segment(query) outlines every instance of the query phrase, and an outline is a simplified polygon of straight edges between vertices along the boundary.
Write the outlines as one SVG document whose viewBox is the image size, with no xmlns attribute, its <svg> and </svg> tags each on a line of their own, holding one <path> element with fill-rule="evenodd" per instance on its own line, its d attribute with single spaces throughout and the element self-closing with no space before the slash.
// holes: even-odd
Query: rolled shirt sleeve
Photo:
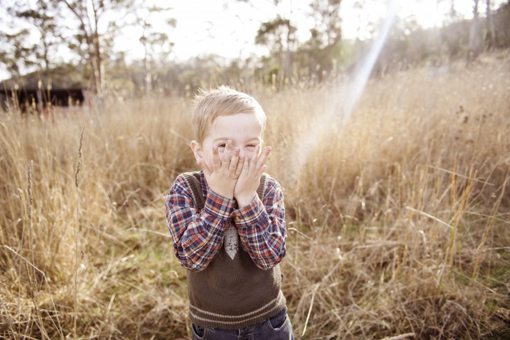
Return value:
<svg viewBox="0 0 510 340">
<path fill-rule="evenodd" d="M 203 209 L 200 211 L 194 206 L 192 190 L 180 174 L 174 182 L 165 198 L 165 206 L 167 226 L 172 238 L 176 256 L 184 267 L 192 271 L 201 271 L 207 267 L 223 244 L 224 232 L 228 227 L 235 204 L 235 200 L 219 195 L 209 188 Z"/>
<path fill-rule="evenodd" d="M 259 269 L 267 270 L 273 267 L 281 261 L 286 253 L 286 243 L 285 245 L 286 234 L 285 213 L 283 192 L 278 182 L 274 179 L 268 176 L 266 180 L 266 187 L 263 194 L 262 201 L 257 194 L 248 206 L 233 210 L 234 220 L 241 242 L 242 246 L 248 253 L 256 265 Z"/>
</svg>

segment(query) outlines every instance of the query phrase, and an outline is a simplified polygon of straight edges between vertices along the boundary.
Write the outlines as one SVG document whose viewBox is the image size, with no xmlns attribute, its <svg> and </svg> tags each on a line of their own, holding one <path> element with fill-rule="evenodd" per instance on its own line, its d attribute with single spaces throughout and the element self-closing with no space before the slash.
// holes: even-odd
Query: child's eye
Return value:
<svg viewBox="0 0 510 340">
<path fill-rule="evenodd" d="M 248 145 L 247 146 L 247 147 L 252 148 L 256 147 L 256 145 L 254 144 L 250 144 Z"/>
<path fill-rule="evenodd" d="M 223 148 L 227 145 L 224 143 L 220 143 L 222 144 L 218 144 L 217 147 L 219 148 Z"/>
</svg>

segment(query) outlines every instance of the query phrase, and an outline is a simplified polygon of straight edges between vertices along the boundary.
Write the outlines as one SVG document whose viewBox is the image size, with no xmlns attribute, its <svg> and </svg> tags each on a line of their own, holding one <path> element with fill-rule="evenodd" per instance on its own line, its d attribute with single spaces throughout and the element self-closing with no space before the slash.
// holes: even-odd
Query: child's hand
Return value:
<svg viewBox="0 0 510 340">
<path fill-rule="evenodd" d="M 234 188 L 237 180 L 241 173 L 243 161 L 239 157 L 239 149 L 232 148 L 232 142 L 228 139 L 224 152 L 220 155 L 216 146 L 213 147 L 213 162 L 212 167 L 208 166 L 203 160 L 198 163 L 202 168 L 209 187 L 216 193 L 229 198 L 233 198 Z"/>
<path fill-rule="evenodd" d="M 255 154 L 251 157 L 244 160 L 241 173 L 234 188 L 234 196 L 236 199 L 240 208 L 248 205 L 257 194 L 256 192 L 260 183 L 261 174 L 267 169 L 266 161 L 271 153 L 272 148 L 269 146 L 264 148 L 264 149 L 259 155 L 260 146 L 257 146 Z"/>
</svg>

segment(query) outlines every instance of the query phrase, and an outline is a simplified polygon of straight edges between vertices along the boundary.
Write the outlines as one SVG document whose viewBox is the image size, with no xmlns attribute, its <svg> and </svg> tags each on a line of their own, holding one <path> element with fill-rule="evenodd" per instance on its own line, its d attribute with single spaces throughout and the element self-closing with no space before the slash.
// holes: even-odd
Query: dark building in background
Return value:
<svg viewBox="0 0 510 340">
<path fill-rule="evenodd" d="M 78 70 L 74 67 L 70 65 L 64 65 L 50 70 L 49 75 L 45 76 L 38 72 L 31 73 L 16 79 L 11 79 L 0 82 L 0 107 L 5 110 L 18 110 L 22 112 L 44 112 L 51 108 L 79 106 L 90 104 L 92 97 L 91 93 L 84 84 L 83 78 Z"/>
<path fill-rule="evenodd" d="M 69 88 L 45 90 L 25 88 L 2 88 L 0 91 L 0 99 L 2 108 L 5 110 L 12 108 L 18 109 L 23 112 L 38 111 L 50 107 L 60 107 L 79 106 L 84 105 L 88 96 L 88 92 L 86 89 L 78 88 Z"/>
</svg>

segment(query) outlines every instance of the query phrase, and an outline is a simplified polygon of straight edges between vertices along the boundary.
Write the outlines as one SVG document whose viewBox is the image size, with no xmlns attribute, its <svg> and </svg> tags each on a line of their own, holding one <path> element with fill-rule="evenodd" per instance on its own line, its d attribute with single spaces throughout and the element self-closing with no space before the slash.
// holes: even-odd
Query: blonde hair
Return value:
<svg viewBox="0 0 510 340">
<path fill-rule="evenodd" d="M 199 94 L 195 97 L 196 106 L 192 114 L 192 126 L 194 139 L 201 143 L 205 138 L 208 129 L 218 116 L 226 116 L 241 113 L 255 113 L 262 125 L 262 131 L 264 131 L 266 120 L 266 115 L 259 103 L 251 96 L 245 93 L 237 91 L 227 86 L 219 86 L 218 88 L 210 90 L 199 90 Z"/>
</svg>

